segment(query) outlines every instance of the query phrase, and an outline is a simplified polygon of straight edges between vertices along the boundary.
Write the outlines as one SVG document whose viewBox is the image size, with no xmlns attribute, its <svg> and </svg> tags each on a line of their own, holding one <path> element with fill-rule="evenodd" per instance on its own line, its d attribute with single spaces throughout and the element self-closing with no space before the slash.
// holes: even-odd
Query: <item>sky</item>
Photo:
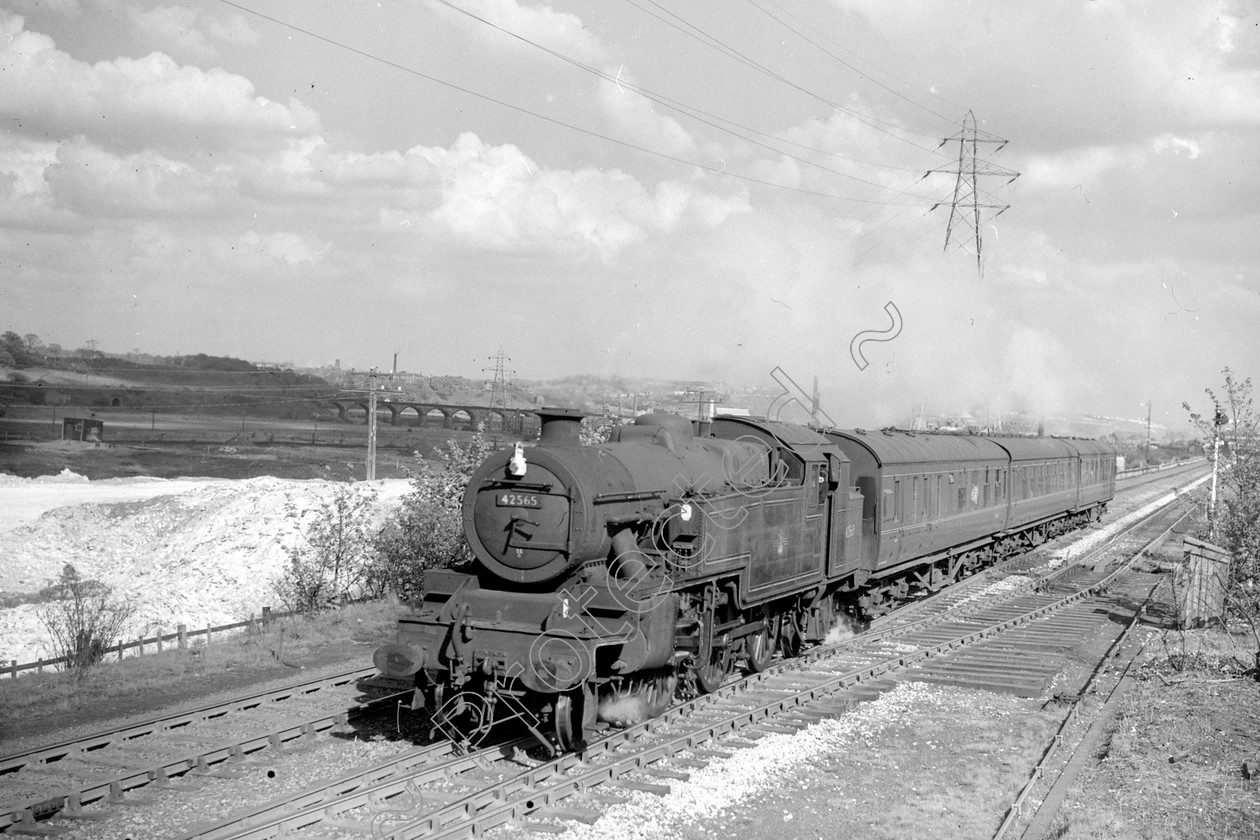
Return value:
<svg viewBox="0 0 1260 840">
<path fill-rule="evenodd" d="M 902 422 L 916 404 L 943 414 L 971 408 L 1108 415 L 1180 423 L 1185 399 L 1201 410 L 1223 367 L 1260 378 L 1260 3 L 1252 2 L 745 0 L 711 3 L 677 0 L 459 0 L 152 2 L 137 0 L 0 0 L 0 327 L 74 348 L 95 340 L 103 350 L 230 355 L 261 361 L 385 368 L 480 377 L 500 346 L 522 380 L 589 374 L 774 386 L 775 367 L 802 384 L 818 377 L 826 413 L 842 426 Z M 977 186 L 980 260 L 974 209 L 953 199 Z"/>
</svg>

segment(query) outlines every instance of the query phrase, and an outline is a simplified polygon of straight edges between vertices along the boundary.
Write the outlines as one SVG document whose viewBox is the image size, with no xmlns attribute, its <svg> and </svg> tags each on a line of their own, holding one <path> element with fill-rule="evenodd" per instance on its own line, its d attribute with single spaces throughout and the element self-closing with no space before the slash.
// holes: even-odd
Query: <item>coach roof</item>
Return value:
<svg viewBox="0 0 1260 840">
<path fill-rule="evenodd" d="M 1007 452 L 988 438 L 982 436 L 942 434 L 922 434 L 896 431 L 826 430 L 824 434 L 843 449 L 850 452 L 855 444 L 871 452 L 879 466 L 936 462 L 1005 462 L 1009 460 Z"/>
</svg>

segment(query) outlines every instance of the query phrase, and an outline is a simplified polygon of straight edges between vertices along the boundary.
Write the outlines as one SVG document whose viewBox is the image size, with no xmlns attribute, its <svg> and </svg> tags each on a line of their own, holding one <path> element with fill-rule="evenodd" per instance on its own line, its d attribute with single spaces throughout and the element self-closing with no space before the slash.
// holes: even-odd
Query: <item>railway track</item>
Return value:
<svg viewBox="0 0 1260 840">
<path fill-rule="evenodd" d="M 426 837 L 472 837 L 508 822 L 532 831 L 553 832 L 566 822 L 593 822 L 607 805 L 624 799 L 628 791 L 668 792 L 670 782 L 687 779 L 694 769 L 750 746 L 766 734 L 795 732 L 823 719 L 838 716 L 893 686 L 892 679 L 988 688 L 1031 696 L 1046 690 L 1066 652 L 1087 632 L 1099 632 L 1098 606 L 1109 603 L 1103 593 L 1119 582 L 1129 564 L 1110 569 L 1098 562 L 1021 575 L 1017 585 L 1000 588 L 1000 569 L 949 590 L 931 606 L 884 616 L 858 637 L 809 650 L 801 657 L 776 664 L 760 674 L 734 679 L 717 691 L 676 706 L 657 718 L 608 732 L 579 755 L 565 755 L 547 762 L 532 761 L 521 752 L 528 740 L 495 746 L 461 757 L 435 747 L 351 775 L 182 835 L 180 840 L 279 837 L 301 832 L 303 836 Z M 1157 527 L 1162 511 L 1148 515 L 1083 559 L 1090 561 L 1138 529 Z M 1039 660 L 1035 667 L 1025 664 L 1030 652 Z"/>
<path fill-rule="evenodd" d="M 40 819 L 55 814 L 65 818 L 86 817 L 83 806 L 98 802 L 117 805 L 127 802 L 127 795 L 152 784 L 165 785 L 184 774 L 220 774 L 244 757 L 346 724 L 352 717 L 396 701 L 397 695 L 387 695 L 364 702 L 356 699 L 358 681 L 376 673 L 373 668 L 355 670 L 188 711 L 159 717 L 0 758 L 0 829 L 12 834 L 44 833 Z"/>
<path fill-rule="evenodd" d="M 458 756 L 449 742 L 422 747 L 265 805 L 249 808 L 185 834 L 185 838 L 272 837 L 295 831 L 378 837 L 469 836 L 511 820 L 528 827 L 531 819 L 586 820 L 623 796 L 613 788 L 659 792 L 703 762 L 741 748 L 766 733 L 795 731 L 816 720 L 837 715 L 893 685 L 887 677 L 962 684 L 973 665 L 961 658 L 961 650 L 977 648 L 991 635 L 1006 634 L 1004 644 L 1016 651 L 1063 644 L 1087 625 L 1062 602 L 1071 593 L 1094 591 L 1106 575 L 1073 565 L 1049 570 L 1044 558 L 1020 557 L 1000 563 L 930 598 L 877 619 L 861 636 L 813 649 L 751 677 L 733 679 L 719 691 L 679 705 L 661 717 L 621 730 L 612 730 L 582 754 L 540 763 L 528 758 L 517 741 Z M 40 790 L 61 792 L 22 800 L 13 807 L 0 804 L 0 825 L 15 833 L 42 833 L 52 826 L 39 817 L 89 818 L 103 810 L 88 803 L 118 804 L 139 787 L 225 771 L 249 754 L 330 729 L 358 711 L 395 702 L 396 695 L 365 704 L 332 703 L 309 714 L 286 713 L 278 724 L 273 715 L 249 735 L 186 737 L 208 723 L 305 698 L 305 703 L 338 680 L 343 687 L 374 671 L 367 669 L 109 732 L 0 759 L 0 803 L 11 801 L 9 782 L 38 780 Z M 1047 618 L 1043 638 L 1029 640 L 995 626 L 1018 619 L 1030 623 L 1028 606 L 1061 614 L 1056 625 Z M 92 763 L 83 759 L 116 758 L 97 765 L 91 780 L 73 781 L 68 771 Z M 1032 692 L 1048 671 L 1019 674 Z M 998 669 L 1010 677 L 1010 661 L 995 660 Z"/>
</svg>

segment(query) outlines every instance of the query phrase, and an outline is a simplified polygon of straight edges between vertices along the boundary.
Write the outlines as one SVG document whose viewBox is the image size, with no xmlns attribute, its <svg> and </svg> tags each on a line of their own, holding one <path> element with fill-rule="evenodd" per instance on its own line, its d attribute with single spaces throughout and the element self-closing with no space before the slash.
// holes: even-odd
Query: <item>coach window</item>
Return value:
<svg viewBox="0 0 1260 840">
<path fill-rule="evenodd" d="M 894 519 L 896 506 L 895 497 L 895 493 L 896 489 L 895 484 L 891 479 L 885 479 L 882 493 L 883 499 L 883 515 L 882 519 L 886 522 Z"/>
<path fill-rule="evenodd" d="M 902 497 L 901 482 L 899 479 L 894 481 L 894 503 L 895 507 L 894 518 L 899 522 L 903 521 L 903 515 L 904 501 Z"/>
</svg>

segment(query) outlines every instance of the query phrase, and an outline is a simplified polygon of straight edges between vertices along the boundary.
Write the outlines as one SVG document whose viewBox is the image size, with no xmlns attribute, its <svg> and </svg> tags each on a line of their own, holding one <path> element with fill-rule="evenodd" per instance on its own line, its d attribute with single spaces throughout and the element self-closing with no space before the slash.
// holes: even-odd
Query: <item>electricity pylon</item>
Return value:
<svg viewBox="0 0 1260 840">
<path fill-rule="evenodd" d="M 489 372 L 493 371 L 494 377 L 492 384 L 489 408 L 498 410 L 504 428 L 506 428 L 507 390 L 509 383 L 508 376 L 516 374 L 515 370 L 507 370 L 504 363 L 512 361 L 504 353 L 501 346 L 497 353 L 488 359 L 496 363 L 494 368 L 483 368 L 483 372 Z"/>
<path fill-rule="evenodd" d="M 996 210 L 995 217 L 1009 208 L 1008 204 L 997 203 L 996 199 L 980 188 L 978 179 L 984 176 L 1000 176 L 1008 178 L 1007 184 L 1012 182 L 1021 174 L 992 164 L 978 157 L 978 147 L 983 143 L 996 145 L 994 152 L 999 151 L 1008 141 L 977 129 L 973 113 L 969 111 L 964 118 L 962 129 L 957 135 L 943 139 L 940 146 L 957 141 L 959 150 L 956 168 L 930 169 L 923 178 L 935 173 L 950 173 L 956 176 L 954 193 L 951 202 L 951 213 L 947 229 L 944 250 L 947 251 L 952 238 L 962 248 L 967 241 L 974 240 L 978 271 L 982 274 L 982 210 Z M 933 206 L 929 212 L 946 203 L 942 201 Z M 960 229 L 960 236 L 954 237 L 956 228 Z"/>
</svg>

